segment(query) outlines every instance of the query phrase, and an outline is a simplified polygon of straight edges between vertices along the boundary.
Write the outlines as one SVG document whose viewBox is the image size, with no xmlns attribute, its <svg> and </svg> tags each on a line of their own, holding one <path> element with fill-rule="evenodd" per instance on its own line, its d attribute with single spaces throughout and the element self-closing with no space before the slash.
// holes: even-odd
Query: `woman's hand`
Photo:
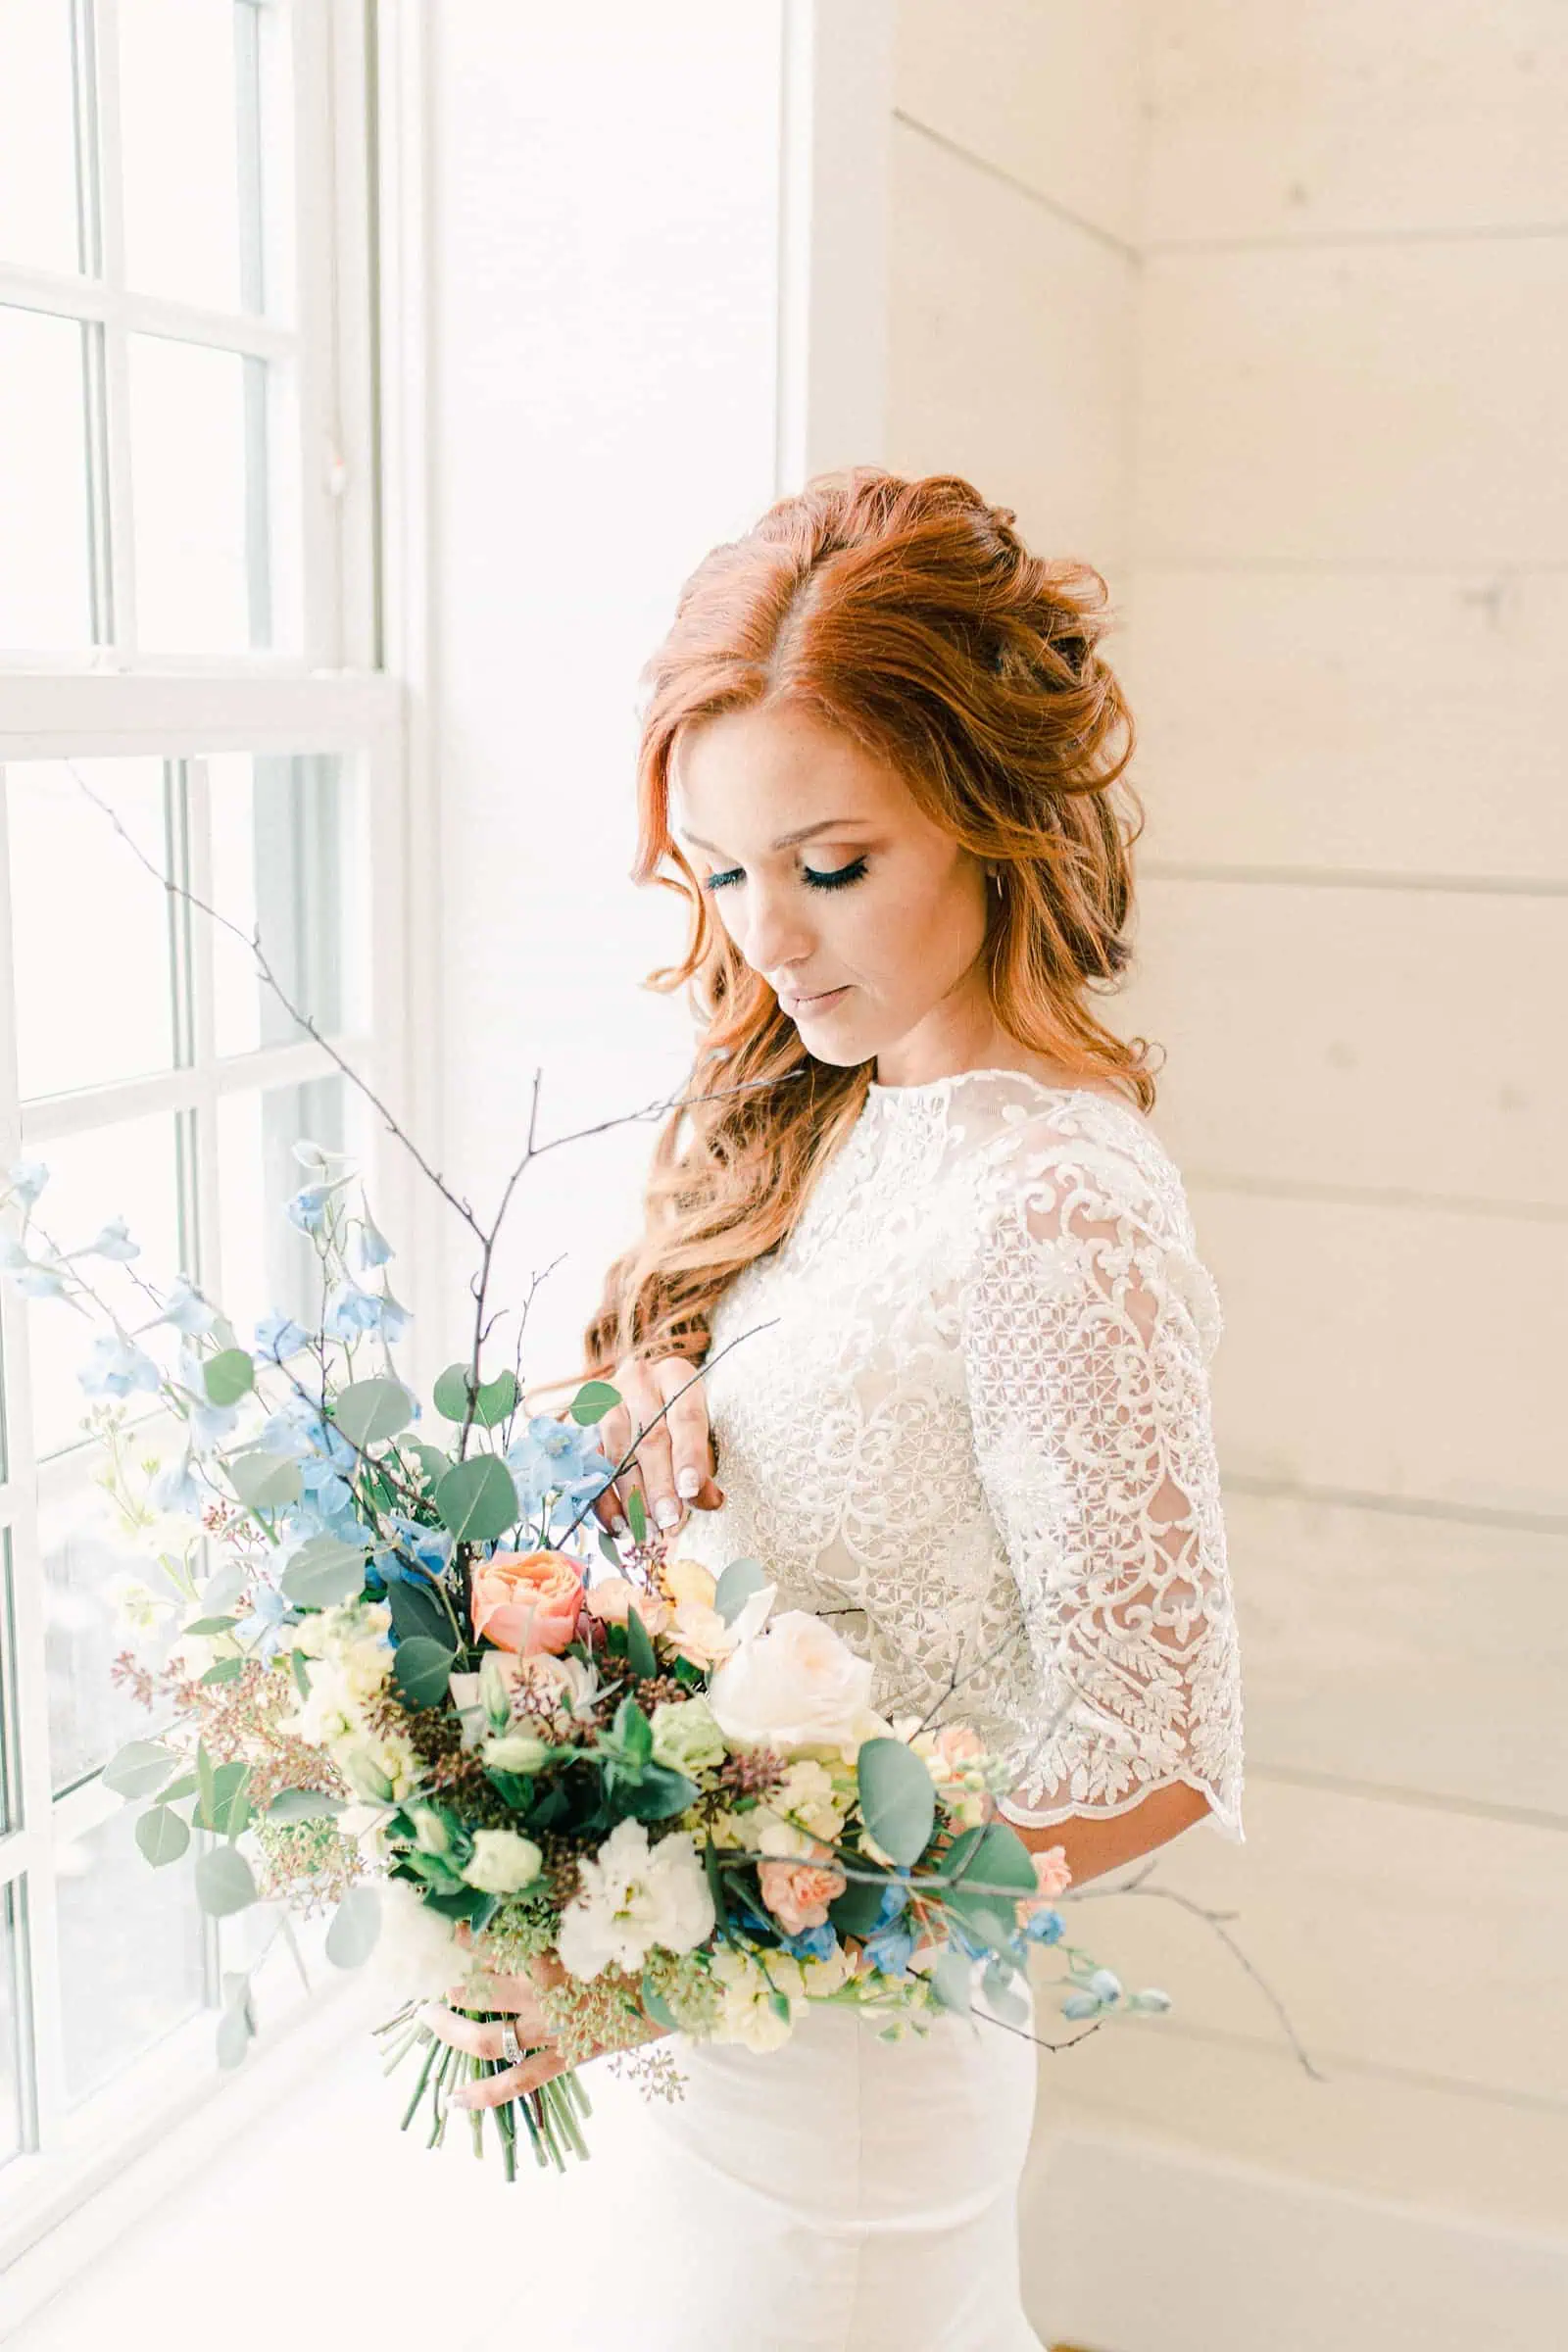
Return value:
<svg viewBox="0 0 1568 2352">
<path fill-rule="evenodd" d="M 565 1971 L 552 1955 L 536 1958 L 526 1975 L 477 1972 L 465 1984 L 448 1987 L 447 2001 L 467 2008 L 498 2009 L 515 2014 L 518 2042 L 524 2045 L 524 2056 L 498 2072 L 454 2087 L 448 2093 L 448 2104 L 468 2108 L 492 2107 L 525 2095 L 568 2069 L 556 2033 L 541 2004 L 540 1993 L 564 1981 Z M 426 2003 L 419 2018 L 438 2038 L 476 2057 L 494 2062 L 504 2058 L 503 2023 L 477 2021 L 443 2003 Z M 668 2030 L 648 2020 L 642 2042 L 662 2037 Z"/>
<path fill-rule="evenodd" d="M 619 1480 L 595 1501 L 595 1512 L 612 1536 L 628 1534 L 627 1503 L 632 1491 L 640 1492 L 651 1524 L 667 1533 L 683 1521 L 688 1506 L 706 1510 L 720 1507 L 725 1497 L 715 1482 L 716 1459 L 710 1436 L 704 1380 L 688 1358 L 672 1354 L 653 1362 L 627 1357 L 611 1377 L 623 1401 L 605 1416 L 598 1429 L 600 1448 L 613 1464 L 635 1453 Z M 650 1426 L 667 1403 L 669 1409 L 656 1426 Z"/>
</svg>

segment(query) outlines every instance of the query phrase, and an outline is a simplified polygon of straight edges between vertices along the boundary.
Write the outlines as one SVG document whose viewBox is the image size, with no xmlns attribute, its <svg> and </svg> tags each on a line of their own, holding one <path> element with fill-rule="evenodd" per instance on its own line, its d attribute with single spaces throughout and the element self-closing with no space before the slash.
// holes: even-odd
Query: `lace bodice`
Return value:
<svg viewBox="0 0 1568 2352">
<path fill-rule="evenodd" d="M 1239 1651 L 1210 1417 L 1207 1365 L 1223 1326 L 1176 1168 L 1142 1116 L 1125 1101 L 1090 1090 L 1053 1088 L 1016 1071 L 977 1071 L 920 1086 L 872 1089 L 857 1124 L 818 1177 L 794 1233 L 728 1285 L 713 1318 L 708 1384 L 725 1506 L 689 1516 L 677 1548 L 717 1568 L 755 1555 L 780 1583 L 777 1605 L 824 1613 L 874 1667 L 873 1702 L 883 1711 L 969 1720 L 1014 1766 L 1012 1818 L 1033 1823 L 1124 1812 L 1155 1788 L 1183 1781 L 1207 1795 L 1213 1826 L 1242 1841 L 1243 1726 Z"/>
</svg>

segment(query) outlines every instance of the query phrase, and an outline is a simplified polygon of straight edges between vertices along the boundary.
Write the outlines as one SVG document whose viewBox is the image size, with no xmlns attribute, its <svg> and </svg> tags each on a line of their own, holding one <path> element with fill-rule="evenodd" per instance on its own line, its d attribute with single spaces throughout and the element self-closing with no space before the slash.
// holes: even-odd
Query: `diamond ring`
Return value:
<svg viewBox="0 0 1568 2352">
<path fill-rule="evenodd" d="M 523 2054 L 517 2035 L 514 2019 L 508 2017 L 502 2023 L 502 2056 L 508 2065 L 517 2064 Z"/>
</svg>

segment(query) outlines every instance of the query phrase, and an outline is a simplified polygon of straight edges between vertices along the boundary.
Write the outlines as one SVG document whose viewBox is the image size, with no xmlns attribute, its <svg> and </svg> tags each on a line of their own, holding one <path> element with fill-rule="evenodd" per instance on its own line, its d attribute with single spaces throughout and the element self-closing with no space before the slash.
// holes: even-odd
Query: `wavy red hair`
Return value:
<svg viewBox="0 0 1568 2352">
<path fill-rule="evenodd" d="M 1089 997 L 1114 983 L 1130 959 L 1131 849 L 1143 827 L 1142 805 L 1123 780 L 1135 745 L 1131 712 L 1098 647 L 1108 623 L 1106 582 L 1089 564 L 1034 557 L 1014 530 L 1015 516 L 954 474 L 909 478 L 864 466 L 818 476 L 772 506 L 743 538 L 714 547 L 683 585 L 670 629 L 646 665 L 638 778 L 640 840 L 632 878 L 677 891 L 691 924 L 685 956 L 648 979 L 659 990 L 688 986 L 701 1032 L 684 1105 L 669 1116 L 653 1152 L 642 1235 L 612 1265 L 584 1339 L 589 1371 L 602 1375 L 627 1354 L 702 1356 L 718 1295 L 739 1270 L 790 1234 L 819 1168 L 859 1114 L 872 1072 L 814 1059 L 769 987 L 738 956 L 669 826 L 670 761 L 683 729 L 725 711 L 783 703 L 802 706 L 900 771 L 919 808 L 1000 875 L 983 955 L 995 1016 L 1019 1045 L 1085 1078 L 1113 1079 L 1147 1111 L 1156 1096 L 1145 1040 L 1121 1041 L 1095 1016 Z"/>
</svg>

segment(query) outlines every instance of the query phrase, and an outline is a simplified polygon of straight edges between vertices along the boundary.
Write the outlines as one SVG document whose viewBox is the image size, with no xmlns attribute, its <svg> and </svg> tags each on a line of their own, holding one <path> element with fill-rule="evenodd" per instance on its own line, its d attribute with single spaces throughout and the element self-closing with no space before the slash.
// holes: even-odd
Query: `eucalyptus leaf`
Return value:
<svg viewBox="0 0 1568 2352">
<path fill-rule="evenodd" d="M 226 1348 L 208 1359 L 203 1366 L 203 1382 L 209 1401 L 215 1406 L 224 1407 L 234 1404 L 254 1388 L 255 1369 L 252 1357 L 246 1350 L 236 1348 Z"/>
<path fill-rule="evenodd" d="M 197 1679 L 203 1686 L 218 1686 L 235 1680 L 243 1673 L 247 1660 L 237 1656 L 226 1656 L 215 1660 Z"/>
<path fill-rule="evenodd" d="M 450 1365 L 436 1378 L 432 1392 L 432 1401 L 440 1417 L 460 1426 L 468 1418 L 471 1367 L 466 1361 Z"/>
<path fill-rule="evenodd" d="M 349 1444 L 361 1449 L 400 1434 L 412 1421 L 415 1401 L 407 1388 L 397 1379 L 379 1377 L 353 1382 L 337 1395 L 332 1413 L 338 1431 Z"/>
<path fill-rule="evenodd" d="M 861 1814 L 875 1843 L 897 1864 L 907 1867 L 918 1860 L 931 1837 L 935 1821 L 935 1788 L 924 1761 L 902 1741 L 892 1738 L 875 1738 L 860 1745 L 857 1769 Z"/>
<path fill-rule="evenodd" d="M 641 1489 L 633 1487 L 627 1494 L 627 1515 L 635 1544 L 642 1545 L 647 1542 L 648 1528 L 647 1512 Z"/>
<path fill-rule="evenodd" d="M 395 1654 L 395 1678 L 405 1696 L 415 1707 L 432 1707 L 438 1705 L 447 1692 L 456 1653 L 451 1647 L 428 1638 L 417 1636 L 400 1642 Z"/>
<path fill-rule="evenodd" d="M 434 1486 L 452 1465 L 452 1457 L 439 1447 L 425 1441 L 414 1440 L 409 1443 L 409 1448 L 417 1460 L 427 1480 Z"/>
<path fill-rule="evenodd" d="M 188 1850 L 191 1833 L 184 1819 L 169 1806 L 160 1804 L 149 1808 L 138 1820 L 135 1827 L 136 1842 L 147 1861 L 154 1867 L 162 1867 L 177 1860 Z"/>
<path fill-rule="evenodd" d="M 103 1769 L 102 1780 L 111 1790 L 127 1798 L 146 1796 L 161 1788 L 177 1759 L 173 1751 L 161 1741 L 138 1739 L 122 1747 Z"/>
<path fill-rule="evenodd" d="M 247 1510 L 270 1511 L 285 1508 L 299 1500 L 304 1489 L 300 1463 L 292 1456 L 253 1446 L 228 1457 L 224 1465 L 237 1499 Z"/>
<path fill-rule="evenodd" d="M 717 1580 L 713 1604 L 727 1625 L 733 1623 L 748 1600 L 770 1581 L 760 1562 L 751 1558 L 740 1558 L 729 1563 Z"/>
<path fill-rule="evenodd" d="M 968 2016 L 972 2007 L 971 1984 L 972 1963 L 966 1954 L 955 1946 L 951 1946 L 941 1953 L 929 1972 L 929 1981 L 933 1991 L 941 2006 L 950 2011 Z"/>
<path fill-rule="evenodd" d="M 280 1579 L 282 1597 L 300 1606 L 325 1608 L 358 1595 L 365 1581 L 366 1549 L 326 1533 L 308 1539 L 293 1554 Z"/>
<path fill-rule="evenodd" d="M 360 1884 L 350 1888 L 339 1903 L 327 1932 L 324 1948 L 328 1959 L 338 1968 L 349 1969 L 361 1965 L 375 1946 L 381 1928 L 381 1907 L 378 1889 L 368 1884 Z"/>
<path fill-rule="evenodd" d="M 508 1418 L 516 1409 L 520 1395 L 517 1379 L 512 1369 L 505 1369 L 493 1379 L 480 1385 L 475 1396 L 473 1418 L 479 1425 L 489 1428 Z"/>
<path fill-rule="evenodd" d="M 258 1890 L 250 1865 L 233 1844 L 223 1844 L 198 1857 L 194 1872 L 197 1899 L 202 1909 L 212 1916 L 222 1917 L 238 1912 L 258 1900 Z"/>
<path fill-rule="evenodd" d="M 450 1649 L 455 1639 L 451 1619 L 433 1591 L 423 1583 L 416 1584 L 406 1578 L 396 1578 L 388 1584 L 387 1598 L 393 1628 L 400 1643 L 417 1636 L 433 1640 Z"/>
<path fill-rule="evenodd" d="M 862 1937 L 871 1934 L 876 1927 L 887 1880 L 853 1880 L 844 1892 L 829 1905 L 829 1919 L 841 1936 Z"/>
<path fill-rule="evenodd" d="M 345 1800 L 327 1792 L 288 1788 L 276 1793 L 268 1807 L 265 1818 L 270 1822 L 286 1824 L 332 1817 L 345 1809 Z"/>
<path fill-rule="evenodd" d="M 238 1620 L 231 1615 L 202 1617 L 187 1624 L 182 1629 L 183 1635 L 209 1636 L 231 1631 Z"/>
<path fill-rule="evenodd" d="M 669 2031 L 678 2031 L 678 2025 L 664 1998 L 655 1985 L 649 1976 L 645 1973 L 641 1985 L 641 2001 L 644 2011 L 654 2022 Z"/>
<path fill-rule="evenodd" d="M 436 1511 L 457 1542 L 481 1543 L 496 1540 L 515 1525 L 519 1514 L 515 1484 L 506 1462 L 495 1454 L 481 1453 L 456 1464 L 442 1476 L 435 1493 Z"/>
<path fill-rule="evenodd" d="M 631 1673 L 639 1680 L 655 1679 L 659 1671 L 658 1661 L 652 1641 L 635 1606 L 628 1605 L 626 1622 L 627 1659 Z"/>
<path fill-rule="evenodd" d="M 569 1408 L 570 1416 L 581 1426 L 591 1426 L 599 1422 L 614 1406 L 621 1402 L 620 1393 L 610 1383 L 602 1380 L 591 1380 L 580 1388 Z"/>
</svg>

